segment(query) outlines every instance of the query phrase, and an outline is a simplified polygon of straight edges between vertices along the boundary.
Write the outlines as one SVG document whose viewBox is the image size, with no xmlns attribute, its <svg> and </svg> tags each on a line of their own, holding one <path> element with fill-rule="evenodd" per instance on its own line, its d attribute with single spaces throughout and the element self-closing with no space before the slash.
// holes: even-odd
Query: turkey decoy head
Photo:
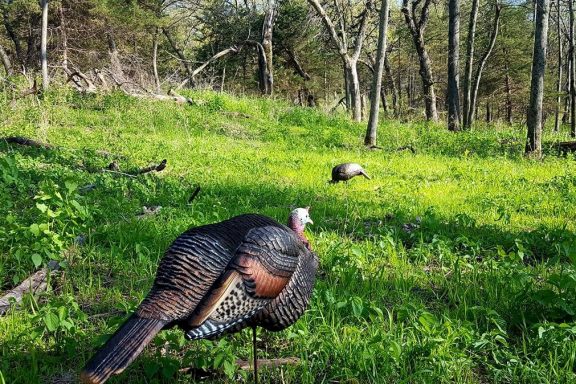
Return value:
<svg viewBox="0 0 576 384">
<path fill-rule="evenodd" d="M 304 243 L 309 250 L 310 248 L 309 242 L 304 234 L 306 224 L 314 224 L 309 214 L 310 207 L 305 208 L 297 208 L 293 210 L 290 214 L 288 221 L 288 227 L 293 230 Z"/>
</svg>

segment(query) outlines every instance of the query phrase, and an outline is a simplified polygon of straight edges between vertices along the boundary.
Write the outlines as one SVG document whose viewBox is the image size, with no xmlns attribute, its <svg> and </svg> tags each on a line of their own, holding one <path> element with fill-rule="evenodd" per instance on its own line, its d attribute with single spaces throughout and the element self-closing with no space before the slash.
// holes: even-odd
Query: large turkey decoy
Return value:
<svg viewBox="0 0 576 384">
<path fill-rule="evenodd" d="M 352 178 L 356 176 L 363 175 L 365 178 L 370 179 L 368 175 L 360 165 L 356 163 L 345 163 L 335 166 L 332 170 L 332 178 L 331 183 L 337 183 L 340 181 L 347 181 Z"/>
<path fill-rule="evenodd" d="M 184 330 L 188 339 L 212 338 L 250 326 L 255 330 L 256 325 L 272 331 L 285 329 L 296 321 L 306 309 L 313 287 L 318 260 L 304 234 L 305 225 L 312 222 L 307 208 L 297 208 L 290 213 L 287 227 L 266 216 L 254 214 L 241 215 L 218 223 L 192 228 L 179 236 L 170 246 L 161 260 L 151 291 L 132 315 L 85 366 L 80 378 L 86 383 L 103 383 L 113 374 L 121 373 L 140 353 L 160 330 L 177 326 Z"/>
</svg>

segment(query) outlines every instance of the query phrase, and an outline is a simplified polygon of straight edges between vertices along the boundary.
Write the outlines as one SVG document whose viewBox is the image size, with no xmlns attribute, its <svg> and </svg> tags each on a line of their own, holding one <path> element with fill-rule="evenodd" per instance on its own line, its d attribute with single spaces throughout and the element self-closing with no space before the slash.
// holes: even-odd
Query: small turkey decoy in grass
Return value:
<svg viewBox="0 0 576 384">
<path fill-rule="evenodd" d="M 297 208 L 290 213 L 287 227 L 268 217 L 256 214 L 244 214 L 218 223 L 192 228 L 179 236 L 169 247 L 161 261 L 151 291 L 132 315 L 116 332 L 86 365 L 80 377 L 84 383 L 104 383 L 111 375 L 121 373 L 141 352 L 160 330 L 177 326 L 184 330 L 188 339 L 212 339 L 224 334 L 238 331 L 246 327 L 253 327 L 254 357 L 254 376 L 257 383 L 257 366 L 255 338 L 255 330 L 258 325 L 270 331 L 281 331 L 293 324 L 305 311 L 313 288 L 318 260 L 304 234 L 305 225 L 311 223 L 308 208 Z"/>
<path fill-rule="evenodd" d="M 368 179 L 371 179 L 365 171 L 359 164 L 355 163 L 345 163 L 335 166 L 332 170 L 332 178 L 331 183 L 337 183 L 341 181 L 347 181 L 356 176 L 361 175 Z"/>
</svg>

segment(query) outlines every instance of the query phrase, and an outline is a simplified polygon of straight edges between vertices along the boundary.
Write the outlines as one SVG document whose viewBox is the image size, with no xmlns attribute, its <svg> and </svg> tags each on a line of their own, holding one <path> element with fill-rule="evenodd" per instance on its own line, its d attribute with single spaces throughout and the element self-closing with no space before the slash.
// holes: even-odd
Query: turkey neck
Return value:
<svg viewBox="0 0 576 384">
<path fill-rule="evenodd" d="M 303 242 L 308 250 L 311 250 L 310 245 L 310 244 L 304 233 L 304 231 L 305 225 L 302 225 L 299 219 L 290 217 L 289 220 L 288 224 L 289 228 L 293 230 L 296 234 L 299 239 Z"/>
</svg>

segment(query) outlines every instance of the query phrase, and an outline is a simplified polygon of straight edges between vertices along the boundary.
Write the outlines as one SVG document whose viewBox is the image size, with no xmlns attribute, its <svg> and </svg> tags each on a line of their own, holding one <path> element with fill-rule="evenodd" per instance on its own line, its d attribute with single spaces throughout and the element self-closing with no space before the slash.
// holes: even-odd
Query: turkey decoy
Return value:
<svg viewBox="0 0 576 384">
<path fill-rule="evenodd" d="M 352 178 L 356 176 L 362 175 L 368 179 L 372 179 L 368 175 L 360 165 L 356 163 L 344 163 L 336 166 L 332 169 L 332 178 L 331 183 L 337 183 L 340 181 L 347 181 Z"/>
<path fill-rule="evenodd" d="M 293 324 L 305 311 L 313 288 L 318 262 L 317 256 L 311 251 L 309 243 L 304 234 L 305 225 L 311 223 L 308 208 L 297 208 L 290 213 L 287 227 L 268 217 L 256 214 L 240 215 L 218 223 L 192 228 L 180 235 L 170 246 L 160 262 L 151 291 L 132 315 L 84 367 L 81 378 L 84 383 L 104 383 L 111 375 L 120 373 L 133 361 L 160 330 L 177 326 L 184 330 L 188 339 L 215 338 L 225 333 L 238 331 L 246 327 L 260 326 L 270 331 L 279 331 Z M 254 374 L 257 381 L 256 357 L 254 353 Z"/>
</svg>

